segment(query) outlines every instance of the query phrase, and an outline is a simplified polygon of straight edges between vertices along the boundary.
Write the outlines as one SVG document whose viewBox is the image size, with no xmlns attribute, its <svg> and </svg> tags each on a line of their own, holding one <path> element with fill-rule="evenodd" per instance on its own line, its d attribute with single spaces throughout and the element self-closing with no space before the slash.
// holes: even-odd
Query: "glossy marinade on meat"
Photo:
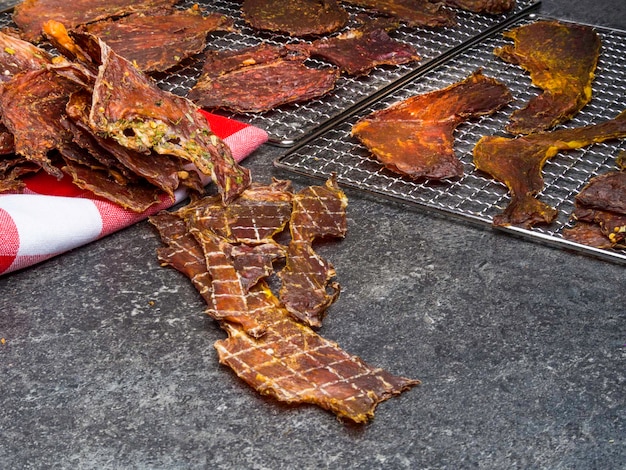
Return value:
<svg viewBox="0 0 626 470">
<path fill-rule="evenodd" d="M 456 23 L 454 11 L 444 8 L 442 3 L 432 3 L 428 0 L 343 0 L 347 3 L 361 7 L 393 18 L 409 26 L 420 27 L 428 27 L 432 28 L 437 27 L 453 26 Z"/>
</svg>

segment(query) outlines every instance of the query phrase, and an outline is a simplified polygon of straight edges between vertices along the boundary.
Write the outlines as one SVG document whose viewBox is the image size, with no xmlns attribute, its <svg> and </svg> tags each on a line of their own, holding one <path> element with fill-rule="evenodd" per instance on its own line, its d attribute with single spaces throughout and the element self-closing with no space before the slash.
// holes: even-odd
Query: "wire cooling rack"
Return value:
<svg viewBox="0 0 626 470">
<path fill-rule="evenodd" d="M 538 5 L 538 0 L 518 0 L 515 9 L 508 14 L 495 16 L 475 14 L 455 9 L 458 25 L 451 27 L 430 29 L 402 27 L 390 33 L 393 38 L 413 45 L 421 58 L 420 62 L 391 67 L 379 67 L 365 77 L 340 76 L 334 90 L 320 98 L 303 103 L 282 106 L 277 109 L 262 113 L 233 113 L 217 111 L 226 116 L 259 127 L 268 132 L 271 144 L 287 147 L 292 146 L 321 128 L 326 127 L 387 88 L 402 81 L 431 61 L 470 41 L 475 40 L 514 17 Z M 196 3 L 210 11 L 225 14 L 234 19 L 237 32 L 225 34 L 210 35 L 208 49 L 234 50 L 264 42 L 281 45 L 305 40 L 279 34 L 265 33 L 253 30 L 243 20 L 240 13 L 241 1 L 212 1 L 181 2 L 181 7 L 188 7 Z M 196 82 L 201 73 L 202 60 L 194 59 L 177 68 L 157 77 L 162 88 L 177 94 L 184 96 Z M 355 15 L 363 14 L 365 10 L 345 4 L 343 5 L 352 17 L 347 28 L 356 26 Z M 312 67 L 326 67 L 330 65 L 322 61 L 311 59 L 308 64 Z"/>
<path fill-rule="evenodd" d="M 276 166 L 295 172 L 324 179 L 335 173 L 340 184 L 410 203 L 427 209 L 491 227 L 493 216 L 501 212 L 507 206 L 510 199 L 505 186 L 476 170 L 473 165 L 472 149 L 482 135 L 502 134 L 511 112 L 520 107 L 540 91 L 531 85 L 530 77 L 517 66 L 506 63 L 493 54 L 493 49 L 510 42 L 499 31 L 491 34 L 479 43 L 470 46 L 378 101 L 365 108 L 331 129 L 294 148 L 275 162 Z M 463 79 L 477 69 L 482 69 L 484 74 L 498 79 L 506 84 L 512 92 L 515 102 L 492 116 L 486 116 L 460 126 L 455 133 L 455 152 L 464 165 L 465 174 L 461 179 L 449 182 L 416 182 L 386 170 L 349 132 L 357 120 L 375 110 L 383 109 L 396 102 L 412 96 L 445 87 Z M 545 188 L 537 197 L 558 210 L 557 220 L 548 226 L 540 226 L 527 230 L 515 227 L 502 227 L 503 230 L 562 248 L 577 250 L 609 260 L 626 263 L 626 250 L 604 250 L 592 248 L 565 240 L 561 234 L 564 228 L 570 226 L 574 198 L 591 177 L 617 168 L 615 160 L 620 153 L 626 151 L 626 140 L 597 144 L 577 150 L 560 153 L 545 163 L 543 173 Z M 602 50 L 593 85 L 593 99 L 575 118 L 562 127 L 577 127 L 601 122 L 616 116 L 626 108 L 626 32 L 596 27 L 602 41 Z M 543 18 L 534 13 L 519 19 L 507 28 L 512 28 Z"/>
</svg>

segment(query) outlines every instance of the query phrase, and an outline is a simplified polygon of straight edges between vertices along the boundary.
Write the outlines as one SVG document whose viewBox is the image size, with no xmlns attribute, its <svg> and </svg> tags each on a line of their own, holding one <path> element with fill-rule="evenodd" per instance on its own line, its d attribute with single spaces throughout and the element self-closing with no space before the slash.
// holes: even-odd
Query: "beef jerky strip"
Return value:
<svg viewBox="0 0 626 470">
<path fill-rule="evenodd" d="M 590 26 L 565 23 L 554 21 L 537 21 L 503 33 L 504 37 L 514 39 L 514 45 L 508 44 L 494 50 L 494 54 L 509 63 L 518 65 L 529 72 L 533 85 L 541 89 L 542 93 L 531 99 L 524 108 L 515 111 L 505 129 L 512 134 L 527 134 L 549 129 L 572 118 L 592 99 L 592 83 L 601 47 L 601 41 L 595 30 Z"/>
<path fill-rule="evenodd" d="M 0 109 L 2 109 L 2 121 L 15 138 L 15 151 L 30 161 L 38 164 L 48 173 L 58 178 L 62 178 L 62 172 L 52 164 L 48 156 L 49 151 L 60 148 L 65 142 L 71 141 L 71 134 L 65 130 L 61 124 L 62 118 L 65 114 L 65 108 L 71 93 L 80 89 L 77 85 L 47 69 L 40 69 L 19 74 L 9 82 L 4 83 L 0 91 Z"/>
<path fill-rule="evenodd" d="M 192 219 L 195 226 L 202 230 L 211 230 L 232 243 L 243 243 L 255 245 L 273 243 L 275 235 L 283 231 L 289 220 L 292 208 L 292 201 L 291 182 L 284 180 L 275 180 L 269 185 L 263 185 L 253 182 L 237 199 L 225 205 L 219 198 L 205 198 L 179 209 L 178 213 L 185 218 Z"/>
<path fill-rule="evenodd" d="M 445 88 L 408 98 L 380 111 L 376 111 L 358 121 L 352 128 L 352 135 L 358 138 L 387 169 L 414 179 L 425 179 L 439 180 L 461 177 L 464 172 L 463 165 L 454 153 L 454 131 L 462 123 L 478 116 L 492 114 L 512 100 L 511 93 L 505 85 L 477 71 L 463 81 L 455 83 Z"/>
<path fill-rule="evenodd" d="M 110 19 L 86 25 L 82 30 L 102 38 L 116 53 L 132 62 L 139 69 L 146 72 L 166 71 L 185 59 L 203 51 L 207 43 L 207 34 L 214 31 L 233 31 L 233 20 L 224 15 L 216 13 L 205 14 L 196 6 L 186 10 L 167 10 L 128 15 L 122 18 Z"/>
<path fill-rule="evenodd" d="M 569 129 L 563 129 L 523 136 L 516 138 L 507 138 L 499 136 L 485 136 L 480 139 L 473 150 L 475 167 L 487 173 L 507 186 L 510 194 L 510 201 L 504 212 L 493 217 L 493 224 L 497 226 L 515 225 L 527 229 L 538 223 L 548 224 L 552 222 L 557 214 L 556 210 L 535 197 L 543 188 L 542 168 L 547 160 L 553 157 L 560 151 L 580 148 L 608 140 L 626 137 L 626 110 L 615 118 L 598 124 Z"/>
<path fill-rule="evenodd" d="M 336 183 L 335 177 L 327 181 L 325 186 L 313 186 L 305 188 L 293 197 L 293 210 L 290 222 L 290 230 L 292 238 L 287 250 L 286 267 L 278 273 L 281 283 L 279 296 L 286 309 L 297 319 L 310 326 L 320 327 L 328 307 L 338 298 L 340 287 L 337 282 L 330 282 L 336 273 L 331 263 L 325 260 L 314 251 L 312 244 L 315 239 L 329 237 L 344 237 L 347 229 L 346 208 L 348 200 Z"/>
<path fill-rule="evenodd" d="M 89 34 L 72 32 L 67 37 L 58 23 L 48 22 L 45 30 L 53 39 L 59 35 L 61 45 L 69 38 L 73 40 L 75 47 L 69 53 L 74 56 L 73 50 L 77 49 L 90 61 L 90 65 L 99 69 L 93 92 L 89 123 L 95 132 L 112 138 L 125 147 L 140 152 L 154 151 L 160 154 L 172 155 L 192 163 L 203 173 L 211 176 L 224 200 L 229 202 L 250 184 L 250 174 L 248 170 L 238 165 L 226 144 L 211 130 L 207 121 L 191 101 L 160 89 L 154 81 L 133 66 L 130 62 L 116 54 L 101 40 Z"/>
<path fill-rule="evenodd" d="M 384 28 L 374 21 L 358 29 L 352 29 L 337 36 L 317 40 L 312 43 L 309 50 L 312 56 L 319 57 L 336 65 L 347 74 L 355 76 L 366 75 L 374 68 L 381 65 L 398 65 L 420 60 L 419 56 L 413 46 L 392 39 Z"/>
<path fill-rule="evenodd" d="M 434 3 L 441 3 L 448 6 L 476 13 L 484 13 L 492 15 L 500 15 L 512 11 L 516 4 L 516 0 L 429 0 Z"/>
<path fill-rule="evenodd" d="M 13 13 L 13 20 L 19 28 L 24 39 L 31 42 L 36 42 L 42 39 L 42 30 L 45 22 L 52 19 L 63 23 L 70 29 L 82 25 L 112 17 L 119 17 L 132 13 L 147 12 L 165 7 L 171 7 L 179 1 L 177 0 L 76 0 L 69 2 L 62 0 L 26 0 L 15 6 Z"/>
<path fill-rule="evenodd" d="M 205 109 L 227 109 L 241 113 L 259 113 L 271 110 L 282 105 L 307 101 L 324 95 L 334 88 L 339 72 L 336 68 L 315 69 L 307 67 L 304 62 L 309 55 L 300 50 L 266 44 L 262 44 L 236 51 L 212 51 L 207 54 L 202 74 L 195 86 L 190 91 L 187 97 Z"/>
<path fill-rule="evenodd" d="M 325 339 L 290 316 L 262 281 L 250 294 L 264 294 L 266 307 L 259 316 L 266 333 L 256 339 L 234 324 L 224 323 L 229 338 L 215 342 L 220 362 L 228 366 L 243 380 L 260 393 L 290 404 L 310 403 L 331 411 L 341 419 L 363 424 L 373 417 L 375 408 L 379 403 L 420 383 L 419 381 L 393 375 L 382 369 L 370 366 L 358 357 L 348 354 L 335 343 Z"/>
<path fill-rule="evenodd" d="M 342 0 L 346 3 L 359 6 L 394 18 L 410 26 L 425 27 L 437 27 L 452 26 L 456 23 L 454 12 L 443 8 L 441 3 L 432 3 L 427 0 Z"/>
<path fill-rule="evenodd" d="M 348 13 L 342 8 L 336 0 L 244 0 L 241 6 L 242 17 L 254 29 L 285 33 L 294 36 L 320 35 L 335 32 L 347 24 L 349 17 Z"/>
<path fill-rule="evenodd" d="M 19 39 L 7 34 L 0 32 L 0 82 L 4 82 L 9 80 L 18 73 L 30 70 L 36 70 L 40 69 L 51 62 L 51 57 L 47 52 L 26 41 Z"/>
</svg>

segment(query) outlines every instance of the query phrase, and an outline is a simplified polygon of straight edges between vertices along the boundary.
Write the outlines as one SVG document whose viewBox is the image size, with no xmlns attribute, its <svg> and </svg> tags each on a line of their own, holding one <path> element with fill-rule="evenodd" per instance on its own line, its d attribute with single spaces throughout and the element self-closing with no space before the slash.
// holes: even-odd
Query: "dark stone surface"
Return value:
<svg viewBox="0 0 626 470">
<path fill-rule="evenodd" d="M 288 407 L 257 395 L 218 362 L 212 343 L 225 335 L 203 312 L 204 304 L 186 278 L 157 264 L 154 251 L 160 243 L 147 221 L 31 268 L 0 279 L 0 382 L 0 468 L 139 468 L 162 469 L 212 468 L 279 469 L 283 468 L 464 469 L 618 469 L 626 467 L 626 277 L 624 267 L 471 226 L 349 190 L 349 234 L 343 242 L 322 244 L 319 251 L 335 265 L 343 291 L 320 332 L 370 363 L 423 381 L 422 385 L 380 405 L 372 422 L 364 427 L 343 425 L 330 413 L 313 406 Z M 541 11 L 551 16 L 626 29 L 625 2 L 545 0 Z M 266 146 L 245 161 L 260 182 L 273 176 L 293 179 L 297 188 L 312 182 L 274 169 L 271 161 L 284 150 Z"/>
</svg>

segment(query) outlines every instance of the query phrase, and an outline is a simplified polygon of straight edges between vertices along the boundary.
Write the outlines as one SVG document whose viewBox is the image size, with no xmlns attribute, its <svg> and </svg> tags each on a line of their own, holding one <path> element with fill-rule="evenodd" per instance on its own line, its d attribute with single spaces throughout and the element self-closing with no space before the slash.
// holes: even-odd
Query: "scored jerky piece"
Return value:
<svg viewBox="0 0 626 470">
<path fill-rule="evenodd" d="M 432 3 L 427 0 L 342 0 L 346 3 L 359 6 L 394 18 L 410 26 L 435 27 L 451 26 L 455 24 L 455 15 L 453 11 L 444 9 L 442 3 Z"/>
<path fill-rule="evenodd" d="M 386 168 L 416 180 L 422 178 L 437 180 L 461 177 L 464 172 L 462 163 L 454 154 L 454 130 L 462 123 L 478 116 L 492 114 L 512 100 L 511 93 L 505 85 L 476 71 L 466 79 L 439 90 L 411 97 L 382 110 L 374 112 L 358 121 L 352 128 L 352 135 L 359 139 Z"/>
<path fill-rule="evenodd" d="M 350 15 L 340 6 L 336 0 L 244 0 L 241 6 L 242 16 L 249 25 L 256 29 L 284 33 L 294 36 L 320 35 L 335 32 L 347 24 Z"/>
<path fill-rule="evenodd" d="M 118 55 L 100 39 L 86 33 L 71 32 L 67 35 L 62 25 L 49 20 L 45 27 L 47 34 L 55 44 L 61 47 L 61 52 L 86 61 L 84 65 L 97 68 L 98 74 L 94 84 L 89 122 L 90 126 L 95 132 L 114 139 L 123 146 L 139 152 L 153 152 L 177 157 L 194 164 L 196 168 L 204 174 L 211 176 L 224 200 L 228 201 L 234 198 L 250 184 L 250 172 L 235 161 L 228 146 L 211 130 L 207 121 L 191 101 L 160 89 L 152 79 L 137 69 L 127 60 Z M 74 42 L 66 46 L 68 38 Z"/>
<path fill-rule="evenodd" d="M 476 168 L 489 174 L 494 178 L 506 185 L 510 193 L 510 201 L 503 213 L 496 215 L 493 219 L 493 224 L 497 226 L 511 225 L 529 228 L 538 223 L 550 224 L 557 215 L 556 210 L 535 197 L 543 188 L 542 169 L 546 161 L 554 156 L 560 151 L 580 148 L 608 140 L 626 137 L 626 110 L 615 118 L 598 124 L 569 129 L 564 129 L 512 138 L 497 136 L 485 136 L 480 139 L 473 151 Z"/>
<path fill-rule="evenodd" d="M 293 209 L 290 222 L 291 241 L 287 250 L 285 268 L 278 273 L 281 283 L 279 296 L 286 309 L 297 319 L 310 326 L 320 327 L 328 307 L 338 298 L 340 287 L 337 282 L 330 282 L 336 273 L 331 263 L 325 260 L 314 251 L 312 244 L 315 239 L 330 237 L 344 237 L 347 229 L 346 207 L 348 202 L 344 192 L 336 185 L 336 179 L 332 176 L 324 186 L 309 186 L 293 196 Z"/>
<path fill-rule="evenodd" d="M 344 351 L 335 343 L 325 339 L 309 328 L 296 321 L 280 305 L 266 285 L 261 283 L 254 287 L 254 293 L 265 296 L 266 304 L 260 316 L 266 332 L 258 338 L 251 337 L 236 325 L 227 323 L 223 325 L 229 338 L 215 342 L 220 362 L 230 367 L 238 376 L 261 394 L 289 404 L 311 403 L 331 411 L 339 418 L 362 424 L 371 419 L 378 404 L 420 383 L 419 381 L 393 375 L 385 370 L 371 366 L 359 358 Z"/>
<path fill-rule="evenodd" d="M 71 134 L 65 130 L 61 124 L 62 118 L 65 114 L 65 108 L 71 93 L 80 89 L 77 85 L 47 69 L 39 69 L 18 74 L 10 81 L 4 83 L 0 90 L 0 109 L 2 109 L 2 122 L 13 135 L 15 140 L 15 151 L 30 161 L 38 164 L 48 173 L 58 178 L 62 178 L 62 172 L 51 163 L 47 152 L 59 148 L 66 142 L 71 141 Z"/>
<path fill-rule="evenodd" d="M 312 56 L 321 58 L 338 66 L 343 72 L 354 76 L 365 75 L 378 65 L 398 65 L 420 60 L 420 57 L 413 46 L 395 40 L 390 37 L 384 28 L 375 24 L 369 24 L 361 28 L 351 30 L 331 38 L 325 38 L 314 41 L 309 49 Z"/>
<path fill-rule="evenodd" d="M 591 26 L 549 21 L 537 21 L 503 33 L 503 37 L 515 40 L 513 45 L 509 44 L 494 50 L 494 54 L 509 63 L 520 66 L 530 74 L 533 85 L 541 89 L 542 93 L 530 100 L 524 108 L 514 111 L 505 130 L 514 134 L 528 134 L 549 129 L 572 118 L 592 99 L 592 83 L 601 48 L 601 41 L 597 33 Z"/>
<path fill-rule="evenodd" d="M 226 255 L 231 258 L 234 269 L 240 274 L 242 286 L 246 292 L 260 280 L 269 276 L 273 273 L 273 261 L 277 259 L 285 257 L 285 250 L 281 245 L 274 243 L 265 243 L 260 245 L 228 244 L 224 246 Z"/>
<path fill-rule="evenodd" d="M 262 244 L 273 243 L 273 237 L 284 230 L 291 216 L 292 204 L 291 182 L 284 180 L 275 180 L 269 185 L 262 185 L 254 182 L 236 199 L 225 205 L 219 198 L 211 198 L 207 197 L 180 209 L 179 214 L 183 217 L 193 220 L 194 225 L 201 230 L 210 230 L 233 243 Z"/>
<path fill-rule="evenodd" d="M 60 0 L 26 0 L 15 6 L 12 18 L 20 30 L 23 38 L 28 41 L 36 42 L 42 39 L 42 29 L 45 22 L 51 19 L 64 23 L 69 30 L 78 26 L 112 17 L 120 17 L 131 13 L 148 12 L 154 9 L 173 6 L 179 0 L 75 0 L 71 2 Z"/>
<path fill-rule="evenodd" d="M 82 30 L 102 38 L 116 53 L 132 62 L 139 69 L 146 72 L 165 71 L 180 63 L 184 59 L 203 51 L 207 43 L 207 34 L 214 31 L 233 31 L 233 20 L 216 12 L 203 15 L 197 5 L 184 11 L 170 9 L 143 14 L 133 14 L 117 19 L 110 19 L 86 25 Z"/>
<path fill-rule="evenodd" d="M 40 69 L 51 62 L 51 57 L 47 52 L 26 41 L 13 37 L 0 31 L 0 82 L 4 82 L 8 81 L 15 75 L 21 72 Z"/>
<path fill-rule="evenodd" d="M 292 48 L 263 44 L 236 51 L 212 51 L 207 54 L 202 74 L 195 86 L 188 93 L 187 97 L 205 109 L 227 109 L 240 113 L 259 113 L 271 110 L 282 105 L 307 101 L 324 95 L 333 89 L 340 72 L 335 68 L 312 69 L 303 64 L 309 55 Z"/>
<path fill-rule="evenodd" d="M 484 13 L 492 15 L 497 15 L 509 12 L 516 6 L 516 0 L 429 0 L 434 3 L 442 3 L 448 6 L 476 13 Z"/>
</svg>

